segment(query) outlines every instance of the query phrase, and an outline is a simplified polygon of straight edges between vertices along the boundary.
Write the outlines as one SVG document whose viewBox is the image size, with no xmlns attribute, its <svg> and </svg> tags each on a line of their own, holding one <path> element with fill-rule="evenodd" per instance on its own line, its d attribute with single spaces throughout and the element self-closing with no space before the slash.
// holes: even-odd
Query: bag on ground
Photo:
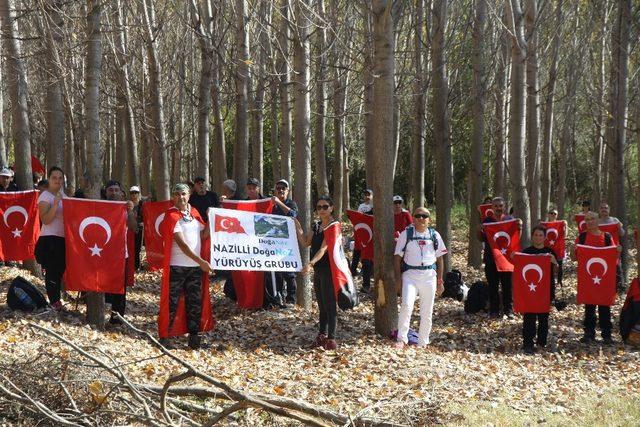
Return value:
<svg viewBox="0 0 640 427">
<path fill-rule="evenodd" d="M 455 299 L 458 301 L 463 301 L 464 297 L 464 283 L 462 279 L 462 273 L 458 270 L 455 269 L 448 272 L 445 277 L 444 284 L 444 290 L 442 296 L 444 298 L 450 298 Z"/>
<path fill-rule="evenodd" d="M 19 310 L 27 312 L 31 312 L 40 309 L 44 308 L 48 305 L 43 294 L 39 291 L 37 287 L 23 277 L 19 276 L 12 281 L 7 293 L 7 303 L 12 310 Z"/>
<path fill-rule="evenodd" d="M 470 314 L 474 314 L 486 309 L 488 301 L 488 286 L 486 282 L 478 281 L 471 285 L 468 292 L 464 307 L 465 313 Z"/>
</svg>

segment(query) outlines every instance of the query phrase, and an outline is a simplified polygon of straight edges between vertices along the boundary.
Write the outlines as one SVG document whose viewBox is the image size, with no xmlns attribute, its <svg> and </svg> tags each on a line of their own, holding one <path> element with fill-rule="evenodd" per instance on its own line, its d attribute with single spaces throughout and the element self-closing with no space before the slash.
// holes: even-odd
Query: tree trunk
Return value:
<svg viewBox="0 0 640 427">
<path fill-rule="evenodd" d="M 252 115 L 252 137 L 251 141 L 252 149 L 252 154 L 251 158 L 252 162 L 252 176 L 258 179 L 264 186 L 264 102 L 266 83 L 266 74 L 265 63 L 267 59 L 266 51 L 269 38 L 267 30 L 271 25 L 271 8 L 269 2 L 261 2 L 258 16 L 259 21 L 263 21 L 259 25 L 260 31 L 258 39 L 258 55 L 257 73 L 255 78 L 256 82 L 256 90 L 253 98 Z"/>
<path fill-rule="evenodd" d="M 507 12 L 512 36 L 511 95 L 509 126 L 509 171 L 514 211 L 515 216 L 522 220 L 521 240 L 524 247 L 528 246 L 530 239 L 530 213 L 528 193 L 526 185 L 524 160 L 525 156 L 525 130 L 526 112 L 525 107 L 526 101 L 525 96 L 526 88 L 525 75 L 526 51 L 527 47 L 523 32 L 523 16 L 518 0 L 506 0 Z"/>
<path fill-rule="evenodd" d="M 87 42 L 85 110 L 85 132 L 87 155 L 87 165 L 88 185 L 86 191 L 86 197 L 99 200 L 103 169 L 102 158 L 103 153 L 100 142 L 100 82 L 102 55 L 101 24 L 102 3 L 98 0 L 87 0 Z M 89 323 L 99 329 L 104 327 L 105 320 L 104 316 L 105 308 L 104 293 L 88 292 L 87 297 L 87 319 Z"/>
<path fill-rule="evenodd" d="M 555 12 L 555 25 L 556 31 L 554 35 L 549 76 L 545 101 L 543 140 L 541 154 L 541 172 L 540 176 L 541 188 L 540 218 L 544 219 L 549 208 L 551 193 L 551 151 L 554 119 L 555 97 L 555 90 L 557 77 L 558 61 L 561 38 L 562 21 L 563 17 L 562 10 L 562 6 L 563 0 L 557 0 Z"/>
<path fill-rule="evenodd" d="M 47 51 L 46 57 L 48 76 L 47 80 L 46 111 L 47 132 L 46 137 L 46 163 L 48 167 L 56 165 L 60 167 L 64 165 L 65 153 L 64 149 L 65 137 L 63 91 L 63 82 L 61 76 L 58 52 L 62 44 L 62 30 L 63 22 L 60 9 L 62 0 L 48 0 L 45 8 Z"/>
<path fill-rule="evenodd" d="M 371 122 L 371 151 L 376 153 L 370 166 L 374 172 L 372 176 L 374 196 L 380 201 L 376 205 L 376 214 L 374 218 L 374 249 L 375 253 L 374 272 L 375 329 L 378 334 L 386 337 L 397 325 L 397 305 L 393 261 L 393 217 L 392 206 L 388 201 L 393 197 L 393 166 L 389 160 L 393 158 L 394 142 L 393 101 L 395 88 L 394 79 L 395 69 L 394 46 L 394 24 L 391 0 L 374 0 L 372 3 L 373 35 L 373 90 L 372 116 L 376 119 Z"/>
<path fill-rule="evenodd" d="M 326 153 L 325 143 L 326 135 L 326 121 L 325 117 L 327 108 L 326 93 L 326 83 L 327 67 L 325 49 L 326 51 L 326 30 L 323 22 L 315 31 L 317 32 L 316 45 L 317 68 L 316 95 L 315 134 L 315 169 L 316 183 L 318 195 L 328 195 L 329 191 L 327 174 Z M 323 21 L 326 19 L 325 12 L 324 0 L 318 0 L 316 5 L 318 17 Z"/>
<path fill-rule="evenodd" d="M 448 90 L 445 53 L 448 0 L 434 0 L 432 14 L 432 34 L 431 51 L 433 64 L 432 75 L 432 85 L 433 89 L 432 110 L 434 143 L 436 154 L 436 228 L 440 234 L 446 247 L 451 247 L 451 207 L 453 203 L 453 176 L 452 151 L 449 131 Z M 450 252 L 444 256 L 445 272 L 450 269 Z"/>
<path fill-rule="evenodd" d="M 26 71 L 23 62 L 12 0 L 0 0 L 0 18 L 2 22 L 2 39 L 6 51 L 7 75 L 8 86 L 12 108 L 11 136 L 14 144 L 15 176 L 15 181 L 18 187 L 23 190 L 32 188 L 31 149 L 30 141 L 31 135 L 28 106 L 28 92 Z"/>
<path fill-rule="evenodd" d="M 483 158 L 484 136 L 485 84 L 483 53 L 484 47 L 484 34 L 486 10 L 486 0 L 475 0 L 475 16 L 473 34 L 473 53 L 472 57 L 473 71 L 473 130 L 471 148 L 471 167 L 469 173 L 469 241 L 468 264 L 478 268 L 482 265 L 482 246 L 476 237 L 480 225 L 478 213 L 475 207 L 483 201 Z"/>
<path fill-rule="evenodd" d="M 507 186 L 506 163 L 507 151 L 506 151 L 508 128 L 506 117 L 507 107 L 509 103 L 509 93 L 508 89 L 510 57 L 510 46 L 508 34 L 506 28 L 506 12 L 503 18 L 503 24 L 505 28 L 500 31 L 500 37 L 497 69 L 496 74 L 495 97 L 495 153 L 493 175 L 493 196 L 507 197 L 508 188 Z"/>
<path fill-rule="evenodd" d="M 272 178 L 273 182 L 277 182 L 280 178 L 279 148 L 279 119 L 278 115 L 279 111 L 278 106 L 278 91 L 279 79 L 272 79 L 270 90 L 270 119 L 271 123 L 270 134 L 270 152 L 271 156 Z"/>
<path fill-rule="evenodd" d="M 4 113 L 0 119 L 0 166 L 4 167 L 8 166 L 8 149 L 5 136 L 4 121 Z M 4 91 L 0 90 L 0 111 L 4 111 L 4 101 L 3 92 Z M 0 84 L 3 80 L 2 71 L 2 67 L 0 65 Z M 0 53 L 2 50 L 2 44 L 4 37 L 0 38 Z"/>
<path fill-rule="evenodd" d="M 604 106 L 606 102 L 606 89 L 605 85 L 606 75 L 606 58 L 607 46 L 605 34 L 607 33 L 608 25 L 608 21 L 609 1 L 605 0 L 604 4 L 600 8 L 601 21 L 599 43 L 599 50 L 597 99 L 595 125 L 594 146 L 594 151 L 593 156 L 594 162 L 593 189 L 591 201 L 592 206 L 599 206 L 602 200 L 602 169 L 605 132 L 605 113 Z"/>
<path fill-rule="evenodd" d="M 374 163 L 373 126 L 374 121 L 373 110 L 374 83 L 373 70 L 373 50 L 374 42 L 373 37 L 372 18 L 368 4 L 363 3 L 364 25 L 364 39 L 363 79 L 364 135 L 365 159 L 365 170 L 366 188 L 373 188 L 374 175 L 374 171 L 373 167 Z"/>
<path fill-rule="evenodd" d="M 309 0 L 295 0 L 295 19 L 296 31 L 293 39 L 294 57 L 294 118 L 295 158 L 295 180 L 293 185 L 294 197 L 298 206 L 298 219 L 303 224 L 308 224 L 311 219 L 311 152 L 310 129 L 309 61 L 310 57 L 308 35 L 310 23 L 308 16 Z M 311 308 L 312 300 L 309 276 L 298 275 L 297 304 L 307 309 Z M 309 248 L 304 246 L 301 250 L 302 263 L 306 264 L 309 259 Z"/>
<path fill-rule="evenodd" d="M 413 87 L 413 126 L 410 169 L 410 191 L 408 205 L 415 207 L 425 205 L 425 151 L 426 129 L 426 96 L 428 78 L 424 55 L 425 51 L 425 39 L 423 35 L 426 30 L 424 0 L 417 0 L 415 6 L 415 27 L 413 31 L 414 43 L 414 70 L 416 74 Z"/>
<path fill-rule="evenodd" d="M 289 0 L 282 0 L 282 5 L 280 6 L 281 24 L 281 28 L 279 38 L 279 43 L 281 51 L 277 60 L 277 66 L 280 77 L 280 112 L 282 122 L 280 128 L 280 162 L 281 160 L 280 173 L 281 177 L 291 183 L 292 182 L 291 157 L 291 110 L 289 98 L 289 88 L 291 76 L 289 62 L 289 41 L 290 37 L 289 22 Z"/>
<path fill-rule="evenodd" d="M 248 32 L 246 27 L 249 19 L 247 12 L 247 0 L 235 0 L 236 28 L 236 56 L 235 61 L 236 65 L 235 74 L 236 98 L 236 119 L 235 130 L 236 138 L 234 146 L 233 165 L 233 177 L 237 184 L 239 194 L 244 194 L 244 187 L 248 178 L 249 143 L 248 124 L 248 102 L 249 80 L 249 43 Z"/>
<path fill-rule="evenodd" d="M 157 53 L 157 38 L 153 33 L 153 28 L 155 28 L 155 13 L 152 1 L 142 0 L 141 6 L 143 10 L 141 11 L 144 21 L 145 40 L 147 52 L 149 72 L 149 106 L 151 115 L 153 122 L 149 134 L 153 142 L 152 146 L 153 158 L 153 192 L 158 200 L 165 200 L 169 199 L 170 193 L 170 185 L 166 144 L 163 105 L 160 80 L 161 74 L 161 68 Z"/>
<path fill-rule="evenodd" d="M 222 183 L 228 178 L 227 171 L 226 151 L 225 140 L 224 123 L 222 115 L 221 104 L 220 81 L 219 74 L 220 76 L 219 58 L 217 52 L 214 52 L 214 77 L 212 87 L 212 98 L 214 129 L 213 158 L 217 159 L 213 175 L 213 187 L 222 192 Z M 216 20 L 217 22 L 219 13 L 216 9 Z"/>
<path fill-rule="evenodd" d="M 525 0 L 525 28 L 527 44 L 526 71 L 526 81 L 527 89 L 526 104 L 527 114 L 526 123 L 527 145 L 527 185 L 530 204 L 530 216 L 532 224 L 537 224 L 538 220 L 545 218 L 540 216 L 540 164 L 539 160 L 540 138 L 540 118 L 538 60 L 537 46 L 538 32 L 537 28 L 538 24 L 537 0 Z"/>
</svg>

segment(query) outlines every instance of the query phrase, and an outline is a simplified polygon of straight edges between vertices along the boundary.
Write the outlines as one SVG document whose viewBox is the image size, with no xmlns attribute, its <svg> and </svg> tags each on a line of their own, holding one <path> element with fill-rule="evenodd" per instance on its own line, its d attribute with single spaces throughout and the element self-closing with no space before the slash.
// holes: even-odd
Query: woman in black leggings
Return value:
<svg viewBox="0 0 640 427">
<path fill-rule="evenodd" d="M 332 350 L 338 348 L 335 339 L 335 333 L 337 321 L 337 313 L 336 300 L 325 240 L 323 230 L 336 220 L 333 217 L 333 201 L 327 196 L 321 196 L 316 203 L 316 213 L 320 218 L 320 222 L 315 222 L 310 233 L 305 233 L 296 218 L 296 227 L 299 241 L 302 245 L 311 247 L 311 261 L 302 269 L 302 274 L 307 275 L 313 267 L 314 274 L 313 281 L 320 315 L 319 324 L 319 333 L 313 345 L 317 347 L 323 346 L 326 350 Z"/>
<path fill-rule="evenodd" d="M 61 292 L 61 282 L 65 267 L 65 246 L 62 204 L 62 199 L 66 197 L 63 191 L 64 174 L 61 168 L 55 166 L 50 168 L 48 176 L 49 185 L 47 190 L 41 192 L 38 201 L 39 214 L 42 225 L 41 232 L 35 248 L 35 258 L 45 271 L 45 284 L 49 303 L 55 311 L 62 311 Z"/>
</svg>

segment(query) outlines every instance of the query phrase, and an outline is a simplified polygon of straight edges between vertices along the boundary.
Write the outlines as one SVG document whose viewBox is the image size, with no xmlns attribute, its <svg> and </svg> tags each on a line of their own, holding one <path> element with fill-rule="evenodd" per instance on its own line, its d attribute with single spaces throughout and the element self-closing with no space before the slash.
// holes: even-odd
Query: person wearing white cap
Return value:
<svg viewBox="0 0 640 427">
<path fill-rule="evenodd" d="M 295 304 L 296 285 L 295 280 L 296 275 L 292 272 L 275 272 L 275 287 L 268 278 L 265 282 L 265 286 L 267 298 L 265 298 L 265 305 L 277 305 L 284 308 L 284 303 Z M 289 183 L 285 179 L 281 179 L 275 183 L 275 194 L 272 198 L 274 205 L 271 211 L 271 214 L 297 218 L 298 210 L 297 204 L 289 197 Z"/>
<path fill-rule="evenodd" d="M 130 199 L 134 206 L 133 210 L 135 214 L 137 223 L 137 228 L 135 234 L 135 259 L 135 269 L 138 270 L 141 264 L 140 258 L 140 254 L 142 245 L 143 233 L 143 209 L 142 211 L 143 202 L 141 196 L 141 191 L 139 186 L 135 185 L 130 187 L 129 191 Z"/>
<path fill-rule="evenodd" d="M 0 170 L 0 192 L 9 192 L 18 191 L 17 185 L 12 181 L 13 173 L 10 169 L 5 167 Z"/>
<path fill-rule="evenodd" d="M 403 205 L 404 199 L 399 195 L 394 195 L 392 201 L 393 199 L 394 219 L 394 230 L 396 237 L 409 225 L 413 224 L 413 219 L 411 215 L 408 210 L 404 209 Z"/>
</svg>

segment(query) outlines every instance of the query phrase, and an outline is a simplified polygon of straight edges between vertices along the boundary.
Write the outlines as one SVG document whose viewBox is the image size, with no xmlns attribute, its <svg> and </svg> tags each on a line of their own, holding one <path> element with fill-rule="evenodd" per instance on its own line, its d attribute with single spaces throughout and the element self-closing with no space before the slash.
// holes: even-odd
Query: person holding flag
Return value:
<svg viewBox="0 0 640 427">
<path fill-rule="evenodd" d="M 420 297 L 420 322 L 418 342 L 418 346 L 425 347 L 430 343 L 429 337 L 432 326 L 432 316 L 435 297 L 444 291 L 443 277 L 444 271 L 444 263 L 442 257 L 448 252 L 439 233 L 429 226 L 430 220 L 430 211 L 424 207 L 418 207 L 413 212 L 414 224 L 407 226 L 398 237 L 396 244 L 394 256 L 394 268 L 396 284 L 396 291 L 401 294 L 402 301 L 398 319 L 398 330 L 396 348 L 403 348 L 408 342 L 408 335 L 411 317 L 416 297 Z"/>
<path fill-rule="evenodd" d="M 38 207 L 40 219 L 42 226 L 35 250 L 35 258 L 45 271 L 45 285 L 49 302 L 54 311 L 61 311 L 63 306 L 61 299 L 61 283 L 63 274 L 65 270 L 65 238 L 63 218 L 62 201 L 66 196 L 63 191 L 64 173 L 61 168 L 54 166 L 49 169 L 48 174 L 49 187 L 38 196 Z"/>
<path fill-rule="evenodd" d="M 563 278 L 563 262 L 566 255 L 565 246 L 566 232 L 568 229 L 568 225 L 566 220 L 558 220 L 558 210 L 552 207 L 548 212 L 546 222 L 539 223 L 546 229 L 547 237 L 545 244 L 555 251 L 558 267 L 557 268 L 557 281 L 560 286 Z M 553 235 L 553 229 L 559 228 L 553 223 L 557 223 L 561 221 L 562 229 L 559 236 L 556 229 L 556 236 Z"/>
<path fill-rule="evenodd" d="M 370 189 L 365 189 L 363 193 L 363 202 L 358 206 L 357 211 L 358 212 L 369 215 L 373 215 L 373 191 Z M 358 264 L 360 263 L 361 255 L 361 249 L 354 247 L 352 257 L 350 268 L 352 276 L 357 276 L 358 272 Z M 363 260 L 363 271 L 365 268 L 369 269 L 369 276 L 370 274 L 371 266 L 369 262 L 365 267 L 365 263 Z"/>
<path fill-rule="evenodd" d="M 523 341 L 523 349 L 525 353 L 530 354 L 535 353 L 534 342 L 535 337 L 537 346 L 542 347 L 546 347 L 549 327 L 548 325 L 550 302 L 555 298 L 555 282 L 554 278 L 558 267 L 557 257 L 553 250 L 545 245 L 546 231 L 545 227 L 539 225 L 534 227 L 531 234 L 532 245 L 522 250 L 522 254 L 535 255 L 546 255 L 551 257 L 551 270 L 541 276 L 547 276 L 549 281 L 550 296 L 549 303 L 544 303 L 546 311 L 542 312 L 523 312 L 523 327 L 522 331 Z M 525 270 L 516 268 L 513 272 L 518 271 L 520 275 Z M 536 335 L 536 321 L 537 323 L 537 338 Z"/>
<path fill-rule="evenodd" d="M 273 206 L 271 210 L 271 214 L 284 216 L 288 216 L 293 218 L 297 218 L 298 206 L 289 196 L 289 183 L 284 179 L 280 179 L 275 185 L 275 195 L 272 196 Z M 297 275 L 293 272 L 275 272 L 275 285 L 276 291 L 279 295 L 280 303 L 295 304 L 296 300 L 296 284 L 295 279 Z M 268 280 L 265 280 L 266 289 L 268 290 Z"/>
<path fill-rule="evenodd" d="M 597 305 L 598 313 L 598 320 L 596 317 L 596 304 L 585 304 L 585 308 L 583 325 L 584 329 L 584 334 L 580 341 L 585 344 L 589 344 L 595 341 L 595 336 L 596 320 L 599 321 L 602 336 L 604 344 L 612 344 L 612 327 L 611 310 L 610 305 Z M 579 249 L 577 245 L 584 245 L 592 247 L 608 247 L 616 244 L 615 243 L 610 233 L 602 232 L 598 226 L 598 215 L 594 212 L 587 212 L 584 219 L 586 227 L 586 231 L 580 233 L 575 243 L 576 245 L 572 251 L 571 256 L 572 260 L 576 261 Z M 622 250 L 621 245 L 617 245 L 618 253 Z"/>
<path fill-rule="evenodd" d="M 316 212 L 321 221 L 313 223 L 311 232 L 305 233 L 299 221 L 295 217 L 296 229 L 299 243 L 304 246 L 311 247 L 310 261 L 303 268 L 300 274 L 307 275 L 313 267 L 314 274 L 313 279 L 315 292 L 319 310 L 319 332 L 314 342 L 314 347 L 322 347 L 326 350 L 333 350 L 337 348 L 337 343 L 335 339 L 335 334 L 337 323 L 337 304 L 334 284 L 327 250 L 328 246 L 324 236 L 324 230 L 336 221 L 333 216 L 333 202 L 329 196 L 320 196 L 316 203 Z"/>
<path fill-rule="evenodd" d="M 214 326 L 209 293 L 209 274 L 214 272 L 207 259 L 208 249 L 202 242 L 208 238 L 209 230 L 195 208 L 188 204 L 190 194 L 188 185 L 180 183 L 175 185 L 172 194 L 173 207 L 166 211 L 161 227 L 164 241 L 164 253 L 160 308 L 158 318 L 159 334 L 162 344 L 169 349 L 173 347 L 168 337 L 189 333 L 188 345 L 192 349 L 201 348 L 201 339 L 199 332 L 211 330 Z"/>
</svg>

